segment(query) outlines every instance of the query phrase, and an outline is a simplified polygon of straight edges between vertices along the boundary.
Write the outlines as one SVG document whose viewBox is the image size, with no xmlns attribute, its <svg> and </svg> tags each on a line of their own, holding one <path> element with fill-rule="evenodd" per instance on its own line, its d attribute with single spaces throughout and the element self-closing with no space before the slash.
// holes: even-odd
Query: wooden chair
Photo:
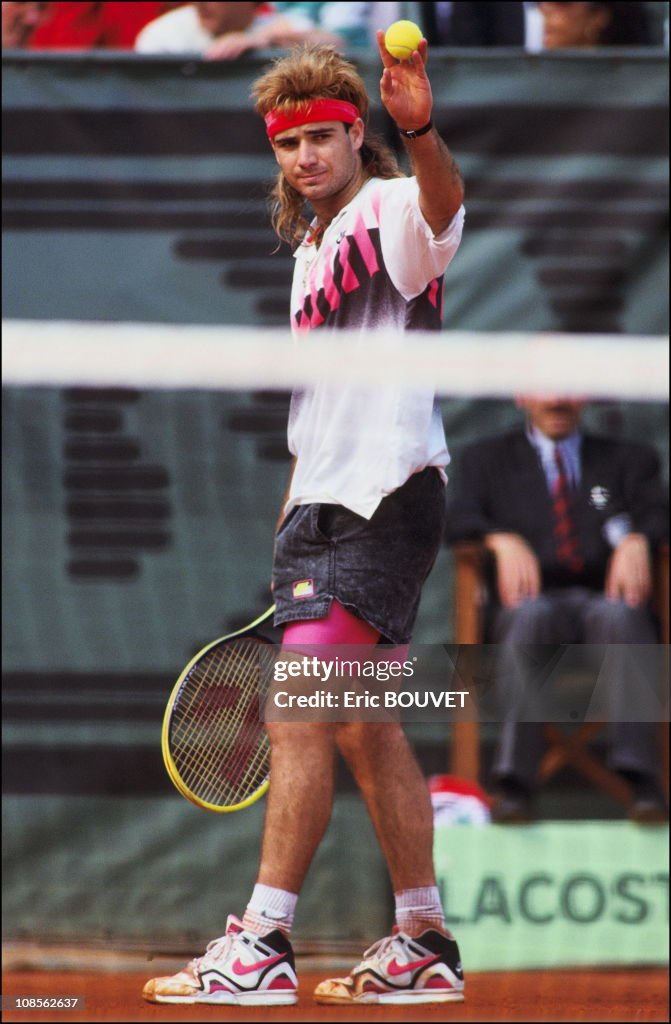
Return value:
<svg viewBox="0 0 671 1024">
<path fill-rule="evenodd" d="M 599 723 L 584 723 L 567 735 L 549 722 L 544 727 L 547 747 L 539 768 L 538 783 L 544 784 L 565 765 L 575 768 L 595 785 L 625 805 L 629 804 L 631 797 L 630 788 L 618 774 L 608 769 L 586 745 L 604 726 Z M 486 554 L 482 545 L 474 542 L 462 542 L 454 547 L 455 565 L 455 640 L 460 645 L 475 645 L 483 642 L 484 611 L 488 599 L 484 570 Z M 454 724 L 450 769 L 453 774 L 475 781 L 479 781 L 480 763 L 480 742 L 478 722 L 460 722 Z M 655 563 L 654 602 L 661 626 L 661 641 L 668 646 L 669 640 L 669 545 L 664 543 L 658 550 Z M 662 723 L 661 770 L 662 787 L 668 800 L 669 790 L 669 723 Z M 469 654 L 466 646 L 459 656 L 467 661 Z"/>
</svg>

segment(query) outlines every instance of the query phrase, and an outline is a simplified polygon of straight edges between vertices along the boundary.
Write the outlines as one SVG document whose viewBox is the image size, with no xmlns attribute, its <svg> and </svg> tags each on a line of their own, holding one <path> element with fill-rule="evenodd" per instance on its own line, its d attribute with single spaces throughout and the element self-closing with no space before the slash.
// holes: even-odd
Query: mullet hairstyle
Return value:
<svg viewBox="0 0 671 1024">
<path fill-rule="evenodd" d="M 278 59 L 264 75 L 254 83 L 252 93 L 256 100 L 255 109 L 263 117 L 275 108 L 290 114 L 316 99 L 337 99 L 355 104 L 366 127 L 363 144 L 360 151 L 365 178 L 376 177 L 390 179 L 404 176 L 391 149 L 367 128 L 369 101 L 364 84 L 353 64 L 343 58 L 332 47 L 308 45 L 294 51 L 288 56 Z M 281 171 L 270 193 L 272 225 L 279 238 L 294 246 L 301 242 L 310 225 L 303 211 L 307 202 L 302 195 L 288 184 Z"/>
</svg>

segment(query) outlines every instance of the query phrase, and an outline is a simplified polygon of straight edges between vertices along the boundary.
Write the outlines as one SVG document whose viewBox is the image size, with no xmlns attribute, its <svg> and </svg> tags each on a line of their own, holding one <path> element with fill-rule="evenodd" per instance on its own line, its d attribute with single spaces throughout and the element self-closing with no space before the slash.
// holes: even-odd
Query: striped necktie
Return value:
<svg viewBox="0 0 671 1024">
<path fill-rule="evenodd" d="M 555 445 L 554 456 L 557 473 L 553 499 L 555 552 L 558 560 L 570 573 L 579 574 L 584 568 L 584 559 L 580 552 L 580 547 L 576 531 L 573 496 L 564 464 L 559 448 Z"/>
</svg>

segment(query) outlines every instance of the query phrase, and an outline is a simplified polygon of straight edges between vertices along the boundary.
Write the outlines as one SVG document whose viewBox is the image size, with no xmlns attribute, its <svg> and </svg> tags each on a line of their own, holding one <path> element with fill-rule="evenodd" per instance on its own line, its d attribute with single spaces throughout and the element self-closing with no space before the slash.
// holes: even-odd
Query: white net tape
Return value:
<svg viewBox="0 0 671 1024">
<path fill-rule="evenodd" d="M 256 328 L 161 324 L 8 320 L 3 322 L 3 381 L 4 385 L 44 386 L 84 386 L 222 390 L 255 389 L 288 390 L 326 380 L 334 385 L 400 383 L 415 388 L 431 388 L 446 396 L 506 397 L 516 394 L 545 394 L 644 401 L 668 401 L 669 388 L 669 346 L 667 337 L 536 333 L 489 333 L 446 331 L 438 334 L 408 333 L 370 333 L 363 337 L 343 332 L 316 331 L 296 343 L 287 331 Z"/>
</svg>

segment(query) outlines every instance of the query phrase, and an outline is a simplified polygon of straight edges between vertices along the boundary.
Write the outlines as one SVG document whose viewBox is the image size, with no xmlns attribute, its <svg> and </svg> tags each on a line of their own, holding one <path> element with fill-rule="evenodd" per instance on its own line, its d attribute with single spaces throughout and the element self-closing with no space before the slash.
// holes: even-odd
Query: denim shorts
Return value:
<svg viewBox="0 0 671 1024">
<path fill-rule="evenodd" d="M 327 617 L 333 598 L 379 631 L 382 640 L 395 644 L 407 643 L 411 638 L 423 584 L 433 565 L 442 542 L 446 513 L 444 484 L 436 468 L 430 467 L 410 477 L 403 486 L 384 498 L 369 521 L 338 504 L 305 504 L 293 508 L 276 535 L 273 564 L 273 586 L 276 608 L 274 625 Z"/>
</svg>

